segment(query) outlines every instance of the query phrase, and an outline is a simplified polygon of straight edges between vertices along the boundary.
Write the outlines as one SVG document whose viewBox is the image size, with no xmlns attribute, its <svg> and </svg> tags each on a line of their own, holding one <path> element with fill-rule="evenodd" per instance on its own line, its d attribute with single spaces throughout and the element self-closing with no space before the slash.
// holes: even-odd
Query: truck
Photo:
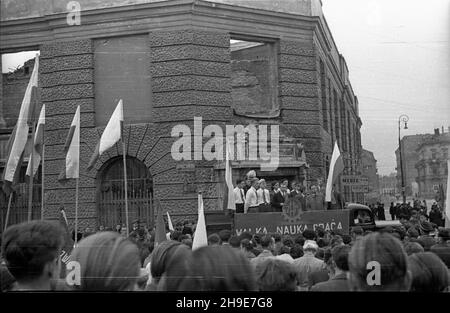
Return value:
<svg viewBox="0 0 450 313">
<path fill-rule="evenodd" d="M 228 223 L 223 217 L 222 220 L 214 218 L 213 214 L 206 214 L 207 233 L 213 233 L 225 228 L 231 229 L 234 234 L 239 235 L 243 232 L 258 233 L 262 234 L 267 233 L 276 233 L 294 235 L 301 234 L 304 230 L 309 229 L 315 230 L 319 227 L 327 231 L 332 231 L 342 234 L 350 234 L 352 227 L 359 226 L 364 230 L 377 231 L 389 226 L 402 226 L 398 220 L 390 221 L 376 221 L 373 213 L 370 208 L 364 205 L 356 203 L 349 203 L 343 209 L 337 210 L 323 210 L 298 212 L 294 214 L 288 211 L 278 212 L 248 213 L 238 213 L 234 214 L 233 218 L 228 217 Z"/>
</svg>

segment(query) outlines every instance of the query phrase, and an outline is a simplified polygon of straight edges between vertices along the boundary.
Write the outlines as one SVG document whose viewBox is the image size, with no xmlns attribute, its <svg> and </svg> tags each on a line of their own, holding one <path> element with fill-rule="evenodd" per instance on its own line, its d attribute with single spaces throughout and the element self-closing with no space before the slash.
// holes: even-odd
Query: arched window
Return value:
<svg viewBox="0 0 450 313">
<path fill-rule="evenodd" d="M 116 224 L 126 225 L 123 161 L 123 157 L 120 156 L 107 161 L 100 170 L 97 179 L 98 225 L 115 229 Z M 134 220 L 139 220 L 140 224 L 153 225 L 153 208 L 152 203 L 153 185 L 150 173 L 144 163 L 133 157 L 127 157 L 128 204 L 129 218 L 130 227 Z"/>
</svg>

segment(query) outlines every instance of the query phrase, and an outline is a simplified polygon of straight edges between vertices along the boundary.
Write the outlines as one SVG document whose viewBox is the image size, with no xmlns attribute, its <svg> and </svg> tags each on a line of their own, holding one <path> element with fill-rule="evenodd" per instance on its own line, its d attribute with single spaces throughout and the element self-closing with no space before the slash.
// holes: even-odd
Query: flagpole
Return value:
<svg viewBox="0 0 450 313">
<path fill-rule="evenodd" d="M 42 162 L 41 169 L 41 220 L 45 219 L 44 218 L 44 193 L 45 195 L 44 189 L 45 183 L 44 185 L 44 180 L 45 174 L 44 176 L 45 154 L 45 145 L 43 142 L 42 149 L 41 158 Z"/>
<path fill-rule="evenodd" d="M 75 224 L 74 228 L 75 232 L 75 239 L 74 237 L 75 246 L 77 245 L 78 237 L 78 203 L 79 185 L 79 178 L 76 178 L 76 186 L 75 203 Z"/>
<path fill-rule="evenodd" d="M 6 216 L 5 220 L 4 231 L 5 232 L 7 228 L 9 217 L 11 204 L 12 200 L 12 196 L 13 192 L 11 192 L 9 196 L 9 198 L 7 210 Z"/>
<path fill-rule="evenodd" d="M 126 232 L 127 238 L 129 235 L 129 227 L 128 204 L 128 198 L 127 179 L 126 159 L 126 150 L 125 143 L 123 139 L 123 136 L 121 136 L 122 140 L 123 157 L 124 177 L 124 184 L 125 196 L 125 207 L 126 223 L 127 227 L 126 228 Z"/>
<path fill-rule="evenodd" d="M 34 169 L 34 146 L 35 130 L 35 126 L 33 121 L 32 126 L 32 143 L 31 154 L 29 162 L 31 167 L 30 177 L 29 186 L 28 210 L 28 222 L 30 222 L 32 218 L 32 210 L 33 190 Z"/>
</svg>

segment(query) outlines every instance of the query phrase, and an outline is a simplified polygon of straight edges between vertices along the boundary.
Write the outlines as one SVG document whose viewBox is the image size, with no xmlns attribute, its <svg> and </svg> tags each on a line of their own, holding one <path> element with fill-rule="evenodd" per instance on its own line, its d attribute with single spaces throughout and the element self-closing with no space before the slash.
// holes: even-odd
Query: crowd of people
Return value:
<svg viewBox="0 0 450 313">
<path fill-rule="evenodd" d="M 399 227 L 388 227 L 378 232 L 366 231 L 359 226 L 353 227 L 349 234 L 325 230 L 321 228 L 303 230 L 302 234 L 294 236 L 278 234 L 255 234 L 244 232 L 238 235 L 226 229 L 209 235 L 208 245 L 192 250 L 192 240 L 195 235 L 195 228 L 191 222 L 178 223 L 165 241 L 155 242 L 154 231 L 147 232 L 138 227 L 127 237 L 117 231 L 103 230 L 86 235 L 77 243 L 70 256 L 70 260 L 79 263 L 79 283 L 69 284 L 67 278 L 61 275 L 62 266 L 60 256 L 64 241 L 64 231 L 58 223 L 44 220 L 28 222 L 10 226 L 2 236 L 1 291 L 39 290 L 99 291 L 312 291 L 425 291 L 440 292 L 449 291 L 450 247 L 450 229 L 438 228 L 416 213 Z M 367 278 L 371 271 L 368 265 L 371 261 L 379 263 L 379 282 L 370 285 Z"/>
</svg>

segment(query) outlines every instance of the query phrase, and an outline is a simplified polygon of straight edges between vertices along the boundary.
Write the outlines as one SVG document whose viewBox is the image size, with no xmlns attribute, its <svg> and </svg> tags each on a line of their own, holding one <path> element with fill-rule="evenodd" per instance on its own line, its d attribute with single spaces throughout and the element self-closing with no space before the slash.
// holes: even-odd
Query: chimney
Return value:
<svg viewBox="0 0 450 313">
<path fill-rule="evenodd" d="M 434 134 L 437 135 L 439 135 L 439 128 L 435 128 L 434 130 Z"/>
</svg>

